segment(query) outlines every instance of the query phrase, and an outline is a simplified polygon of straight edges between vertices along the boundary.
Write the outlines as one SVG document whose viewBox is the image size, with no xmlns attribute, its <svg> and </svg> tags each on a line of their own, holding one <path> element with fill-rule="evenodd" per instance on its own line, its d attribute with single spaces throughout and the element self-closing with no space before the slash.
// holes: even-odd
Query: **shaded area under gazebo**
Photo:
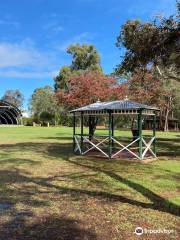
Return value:
<svg viewBox="0 0 180 240">
<path fill-rule="evenodd" d="M 82 155 L 88 154 L 89 155 L 95 155 L 99 157 L 114 158 L 126 158 L 142 160 L 152 158 L 156 158 L 156 115 L 158 108 L 130 101 L 126 98 L 125 100 L 108 102 L 98 102 L 70 111 L 73 115 L 73 151 Z M 129 115 L 134 117 L 132 118 L 137 118 L 137 129 L 133 131 L 133 139 L 129 142 L 125 141 L 121 141 L 115 136 L 114 125 L 114 117 L 118 115 Z M 101 116 L 108 117 L 108 134 L 95 136 L 92 133 L 92 120 Z M 142 134 L 142 122 L 144 116 L 149 116 L 153 117 L 153 121 L 152 128 L 153 132 L 152 136 L 148 137 L 144 137 Z M 77 133 L 76 128 L 76 119 L 80 116 L 80 133 Z M 88 123 L 89 133 L 86 134 L 84 131 L 84 125 L 85 119 Z"/>
</svg>

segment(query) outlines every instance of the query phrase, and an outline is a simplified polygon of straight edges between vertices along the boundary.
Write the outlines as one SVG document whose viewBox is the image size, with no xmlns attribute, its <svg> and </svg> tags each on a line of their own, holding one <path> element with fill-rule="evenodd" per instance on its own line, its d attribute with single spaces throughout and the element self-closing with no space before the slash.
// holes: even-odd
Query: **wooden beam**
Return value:
<svg viewBox="0 0 180 240">
<path fill-rule="evenodd" d="M 103 150 L 98 147 L 100 145 L 104 145 L 104 142 L 108 140 L 109 138 L 108 137 L 99 142 L 97 143 L 99 144 L 94 144 L 93 142 L 89 140 L 88 139 L 88 142 L 86 137 L 84 137 L 85 141 L 89 143 L 93 146 L 92 147 L 88 149 L 84 152 L 83 151 L 83 155 L 95 148 L 96 149 L 100 151 L 106 156 L 108 156 Z"/>
<path fill-rule="evenodd" d="M 114 138 L 114 142 L 115 142 L 123 148 L 121 149 L 111 156 L 114 157 L 121 152 L 125 150 L 126 150 L 137 158 L 140 159 L 138 155 L 133 152 L 129 149 L 127 148 L 139 140 L 139 138 L 137 138 L 137 139 L 133 141 L 126 146 L 125 146 L 119 142 L 115 139 Z"/>
<path fill-rule="evenodd" d="M 153 135 L 154 139 L 153 144 L 153 151 L 155 154 L 156 156 L 156 115 L 154 115 L 153 118 Z"/>
<path fill-rule="evenodd" d="M 76 146 L 74 151 L 76 152 L 78 149 L 80 154 L 81 154 L 81 148 L 77 137 L 75 135 L 74 137 L 76 144 Z"/>
<path fill-rule="evenodd" d="M 142 110 L 140 110 L 138 116 L 138 128 L 139 142 L 139 157 L 142 161 Z"/>
<path fill-rule="evenodd" d="M 111 118 L 111 126 L 112 132 L 112 136 L 113 138 L 114 136 L 114 117 L 112 113 Z M 114 141 L 112 137 L 112 141 L 111 143 L 112 145 L 112 149 L 114 146 Z"/>
<path fill-rule="evenodd" d="M 153 141 L 154 141 L 154 137 L 148 142 L 150 143 L 146 143 L 144 139 L 142 137 L 142 142 L 145 144 L 146 148 L 143 153 L 143 158 L 148 150 L 149 150 L 155 158 L 156 156 L 156 155 L 152 150 L 151 148 L 150 148 Z"/>
<path fill-rule="evenodd" d="M 111 140 L 112 136 L 112 115 L 110 111 L 109 114 L 109 139 L 108 152 L 109 158 L 111 158 L 112 152 L 112 138 Z"/>
<path fill-rule="evenodd" d="M 84 117 L 83 116 L 83 112 L 81 112 L 81 122 L 80 120 L 81 124 L 80 122 L 81 128 L 81 141 L 80 145 L 81 151 L 81 155 L 83 152 L 83 129 L 84 121 L 83 123 Z"/>
<path fill-rule="evenodd" d="M 76 121 L 75 113 L 73 113 L 73 151 L 75 151 L 75 136 L 76 132 L 75 127 L 76 124 L 75 119 Z"/>
<path fill-rule="evenodd" d="M 107 157 L 108 157 L 110 156 L 106 154 L 102 149 L 97 146 L 101 144 L 99 144 L 95 145 L 94 143 L 90 141 L 87 137 L 82 137 L 84 138 L 86 142 L 90 143 L 93 147 L 94 148 L 98 150 L 102 153 Z M 81 154 L 84 154 L 88 152 L 88 151 L 85 152 Z M 108 139 L 104 139 L 103 141 L 107 140 Z M 90 151 L 90 150 L 89 149 L 89 151 Z"/>
</svg>

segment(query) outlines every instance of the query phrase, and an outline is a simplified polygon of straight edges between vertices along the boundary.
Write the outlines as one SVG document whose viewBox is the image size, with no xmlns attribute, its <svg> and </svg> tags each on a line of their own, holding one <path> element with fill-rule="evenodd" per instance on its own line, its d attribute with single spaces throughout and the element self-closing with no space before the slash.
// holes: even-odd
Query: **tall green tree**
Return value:
<svg viewBox="0 0 180 240">
<path fill-rule="evenodd" d="M 41 112 L 41 114 L 39 116 L 40 122 L 41 120 L 44 127 L 46 123 L 47 126 L 48 124 L 48 123 L 52 121 L 54 117 L 55 116 L 48 112 Z"/>
<path fill-rule="evenodd" d="M 56 91 L 60 90 L 64 89 L 62 90 L 68 91 L 69 89 L 68 79 L 72 76 L 75 75 L 80 74 L 86 71 L 102 71 L 102 69 L 100 65 L 100 58 L 99 54 L 96 49 L 93 45 L 81 44 L 83 45 L 77 44 L 73 45 L 70 45 L 67 50 L 67 53 L 71 55 L 72 57 L 72 61 L 71 65 L 67 66 L 63 66 L 60 70 L 58 75 L 54 78 L 55 84 L 55 89 Z"/>
<path fill-rule="evenodd" d="M 115 71 L 116 75 L 129 74 L 133 77 L 135 74 L 136 76 L 139 71 L 144 73 L 150 70 L 155 77 L 155 78 L 160 80 L 161 84 L 161 88 L 163 93 L 159 99 L 159 101 L 163 102 L 162 113 L 165 118 L 165 123 L 164 130 L 168 130 L 168 120 L 169 114 L 173 109 L 176 110 L 177 108 L 177 100 L 179 97 L 179 92 L 176 91 L 176 87 L 179 86 L 180 82 L 180 27 L 179 18 L 180 4 L 177 4 L 178 8 L 178 13 L 173 16 L 168 17 L 170 18 L 157 19 L 153 22 L 142 22 L 138 20 L 130 20 L 125 23 L 122 27 L 119 35 L 117 39 L 117 47 L 121 49 L 125 49 L 125 53 L 123 57 L 122 62 L 116 67 Z"/>
<path fill-rule="evenodd" d="M 93 45 L 81 44 L 83 45 L 77 44 L 75 45 L 70 45 L 67 50 L 67 54 L 68 53 L 72 55 L 72 60 L 71 69 L 75 71 L 78 70 L 85 70 L 94 71 L 92 70 L 99 71 L 97 70 L 101 71 L 100 62 L 100 57 L 96 49 Z"/>
<path fill-rule="evenodd" d="M 7 90 L 4 94 L 2 98 L 1 99 L 10 103 L 21 109 L 23 106 L 24 97 L 22 93 L 18 90 Z"/>
<path fill-rule="evenodd" d="M 54 94 L 54 90 L 53 88 L 49 86 L 44 86 L 46 87 L 35 89 L 30 100 L 29 105 L 30 110 L 33 115 L 37 117 L 37 120 L 39 120 L 42 113 L 50 113 L 48 114 L 54 116 L 54 120 L 57 121 L 61 110 L 59 106 L 58 105 L 56 98 Z"/>
<path fill-rule="evenodd" d="M 178 14 L 167 18 L 161 19 L 157 19 L 153 22 L 146 22 L 144 23 L 138 20 L 130 20 L 125 23 L 122 27 L 119 35 L 117 38 L 117 47 L 121 49 L 125 47 L 125 54 L 122 63 L 117 66 L 116 71 L 117 74 L 121 74 L 125 72 L 132 72 L 137 69 L 148 68 L 152 67 L 164 78 L 171 78 L 180 81 L 179 72 L 180 74 L 180 29 L 179 16 L 178 18 L 180 8 L 178 3 Z"/>
</svg>

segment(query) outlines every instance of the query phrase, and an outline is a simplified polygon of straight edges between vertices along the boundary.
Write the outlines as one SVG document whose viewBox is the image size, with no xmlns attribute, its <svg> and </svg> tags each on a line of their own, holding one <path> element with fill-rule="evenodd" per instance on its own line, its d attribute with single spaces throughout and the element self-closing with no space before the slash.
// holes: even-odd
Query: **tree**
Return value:
<svg viewBox="0 0 180 240">
<path fill-rule="evenodd" d="M 179 33 L 180 27 L 178 19 L 178 16 L 170 16 L 169 18 L 157 19 L 153 22 L 149 22 L 143 23 L 137 20 L 133 21 L 128 21 L 122 26 L 120 34 L 117 39 L 117 45 L 120 49 L 125 47 L 125 54 L 121 63 L 116 67 L 115 72 L 118 76 L 124 74 L 131 74 L 131 76 L 136 75 L 138 71 L 144 72 L 151 71 L 161 83 L 162 95 L 160 99 L 163 103 L 162 111 L 165 118 L 165 124 L 164 129 L 167 130 L 168 128 L 168 118 L 169 114 L 172 109 L 178 109 L 173 105 L 177 103 L 179 93 L 175 89 L 175 85 L 180 82 L 180 37 Z M 178 8 L 178 15 L 180 10 L 180 4 L 177 4 Z M 140 80 L 146 80 L 144 78 Z"/>
<path fill-rule="evenodd" d="M 7 90 L 4 94 L 2 98 L 0 98 L 4 101 L 6 101 L 10 103 L 19 108 L 22 108 L 23 104 L 24 98 L 23 94 L 18 90 Z"/>
<path fill-rule="evenodd" d="M 59 74 L 55 77 L 54 82 L 55 80 L 55 91 L 61 90 L 64 89 L 65 91 L 69 91 L 68 79 L 72 76 L 74 75 L 78 75 L 85 71 L 97 71 L 101 72 L 102 70 L 101 66 L 100 65 L 100 57 L 97 51 L 93 45 L 81 44 L 83 45 L 77 44 L 73 45 L 70 45 L 67 50 L 67 53 L 71 55 L 72 57 L 72 62 L 70 66 L 63 66 L 60 70 Z"/>
<path fill-rule="evenodd" d="M 171 16 L 168 18 L 160 19 L 156 19 L 154 22 L 150 23 L 149 22 L 143 23 L 137 20 L 133 21 L 128 21 L 122 26 L 120 34 L 117 39 L 117 47 L 121 49 L 125 46 L 126 50 L 121 64 L 117 66 L 116 71 L 117 74 L 121 74 L 125 72 L 132 72 L 136 69 L 148 68 L 153 66 L 158 72 L 161 75 L 165 78 L 172 78 L 176 80 L 180 81 L 179 75 L 180 63 L 180 38 L 179 33 L 180 27 L 179 22 L 177 16 Z M 178 4 L 178 12 L 180 10 Z"/>
<path fill-rule="evenodd" d="M 161 80 L 152 74 L 151 71 L 142 71 L 138 70 L 140 71 L 134 73 L 128 83 L 129 85 L 129 95 L 132 100 L 139 102 L 141 102 L 148 105 L 155 105 L 159 107 L 160 107 L 161 102 L 162 90 L 162 85 Z"/>
<path fill-rule="evenodd" d="M 40 116 L 42 112 L 48 113 L 54 116 L 54 119 L 58 119 L 57 118 L 61 111 L 59 106 L 58 105 L 57 100 L 54 94 L 54 90 L 50 86 L 46 86 L 44 87 L 35 89 L 30 100 L 30 109 L 33 115 L 37 117 L 37 120 L 40 119 Z"/>
<path fill-rule="evenodd" d="M 138 70 L 140 71 L 134 73 L 132 77 L 128 82 L 129 86 L 129 96 L 130 96 L 132 100 L 159 107 L 160 111 L 160 127 L 166 131 L 168 130 L 168 119 L 169 113 L 179 105 L 178 100 L 177 102 L 178 90 L 177 83 L 172 85 L 166 81 L 166 82 L 162 81 L 162 79 L 157 77 L 157 75 L 152 72 L 147 70 L 146 71 L 142 71 Z M 163 127 L 162 123 L 162 119 L 165 118 L 165 123 Z"/>
<path fill-rule="evenodd" d="M 70 45 L 68 49 L 67 48 L 67 53 L 71 54 L 72 56 L 72 60 L 71 69 L 76 71 L 77 70 L 81 70 L 96 71 L 100 71 L 102 70 L 100 66 L 100 57 L 97 51 L 93 45 L 82 44 L 82 45 L 77 44 L 75 45 Z"/>
<path fill-rule="evenodd" d="M 49 124 L 50 120 L 51 122 L 54 117 L 51 113 L 43 111 L 43 112 L 40 113 L 39 118 L 41 122 L 42 120 L 43 124 L 44 126 L 46 122 L 46 125 L 48 122 Z"/>
<path fill-rule="evenodd" d="M 161 115 L 165 118 L 164 131 L 168 131 L 168 123 L 169 115 L 171 112 L 173 116 L 173 110 L 179 109 L 179 103 L 178 99 L 180 98 L 179 90 L 180 86 L 180 83 L 178 82 L 173 82 L 169 79 L 164 82 L 163 83 L 161 87 L 162 89 L 162 94 L 161 99 L 163 100 L 162 103 L 161 111 Z"/>
<path fill-rule="evenodd" d="M 91 71 L 89 72 L 83 72 L 82 74 L 73 76 L 68 80 L 69 90 L 68 92 L 64 90 L 58 91 L 56 95 L 60 104 L 67 110 L 69 110 L 99 101 L 104 101 L 121 99 L 125 97 L 127 93 L 127 84 L 118 84 L 114 77 L 106 76 L 100 72 Z M 90 130 L 90 136 L 92 137 L 94 133 L 96 126 L 97 122 L 97 118 L 91 116 L 91 121 L 89 122 Z"/>
<path fill-rule="evenodd" d="M 72 75 L 72 71 L 71 67 L 67 66 L 63 66 L 60 70 L 58 75 L 54 78 L 55 84 L 54 86 L 55 88 L 56 93 L 58 90 L 65 89 L 63 90 L 68 91 L 69 87 L 68 84 L 68 80 Z"/>
<path fill-rule="evenodd" d="M 56 95 L 58 99 L 60 104 L 61 104 L 66 107 L 65 108 L 69 110 L 73 108 L 80 107 L 88 104 L 93 103 L 99 100 L 101 101 L 114 100 L 120 99 L 124 98 L 127 93 L 127 85 L 125 84 L 118 84 L 115 78 L 113 77 L 107 76 L 101 73 L 90 71 L 92 72 L 87 72 L 83 73 L 80 75 L 71 77 L 68 82 L 70 88 L 69 92 L 67 92 L 63 90 L 59 91 Z"/>
</svg>

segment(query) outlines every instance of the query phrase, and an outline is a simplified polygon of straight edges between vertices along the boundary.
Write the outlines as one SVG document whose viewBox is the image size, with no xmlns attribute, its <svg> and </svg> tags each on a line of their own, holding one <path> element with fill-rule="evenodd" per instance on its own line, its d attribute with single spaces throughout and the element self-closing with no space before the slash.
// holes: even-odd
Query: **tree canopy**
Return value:
<svg viewBox="0 0 180 240">
<path fill-rule="evenodd" d="M 62 104 L 67 109 L 71 109 L 77 107 L 78 107 L 92 103 L 98 101 L 96 100 L 104 101 L 111 100 L 115 100 L 124 98 L 127 93 L 127 85 L 125 84 L 118 84 L 115 78 L 114 77 L 106 76 L 102 73 L 93 71 L 88 71 L 90 72 L 85 72 L 75 76 L 75 75 L 71 77 L 68 81 L 69 87 L 70 85 L 70 90 L 67 92 L 63 90 L 57 92 L 57 94 L 56 94 L 60 104 Z"/>
<path fill-rule="evenodd" d="M 69 90 L 68 81 L 68 80 L 72 75 L 76 75 L 80 74 L 85 71 L 102 71 L 102 69 L 100 65 L 100 57 L 96 49 L 93 45 L 81 44 L 83 45 L 78 44 L 74 44 L 76 45 L 70 45 L 67 50 L 68 51 L 66 52 L 72 56 L 72 61 L 71 65 L 67 66 L 63 66 L 60 70 L 58 76 L 55 77 L 55 90 L 58 91 L 58 90 L 63 89 L 67 91 Z"/>
<path fill-rule="evenodd" d="M 23 94 L 18 90 L 7 90 L 4 94 L 2 98 L 1 99 L 10 103 L 19 108 L 22 108 L 23 104 L 24 98 Z"/>
<path fill-rule="evenodd" d="M 116 67 L 116 73 L 121 74 L 125 72 L 133 72 L 137 69 L 144 68 L 157 67 L 160 74 L 164 73 L 165 76 L 173 78 L 180 81 L 179 75 L 180 63 L 180 37 L 179 33 L 180 29 L 180 25 L 178 19 L 178 15 L 175 16 L 171 16 L 168 18 L 159 19 L 155 19 L 154 22 L 146 22 L 144 23 L 138 20 L 128 20 L 121 28 L 120 34 L 117 38 L 117 47 L 121 49 L 125 47 L 125 54 L 122 63 Z M 180 10 L 178 4 L 178 14 Z"/>
<path fill-rule="evenodd" d="M 179 105 L 178 103 L 179 95 L 179 91 L 176 90 L 179 88 L 180 80 L 180 25 L 179 21 L 180 11 L 180 3 L 177 3 L 177 14 L 166 18 L 157 18 L 152 22 L 144 22 L 137 20 L 128 20 L 121 28 L 119 36 L 118 35 L 116 45 L 120 50 L 125 49 L 125 53 L 120 64 L 116 66 L 115 73 L 118 76 L 130 76 L 129 86 L 130 96 L 141 102 L 147 101 L 160 107 L 160 117 L 165 118 L 165 123 L 164 130 L 168 130 L 168 119 L 169 113 L 175 109 L 177 114 Z"/>
<path fill-rule="evenodd" d="M 58 75 L 55 79 L 55 91 L 58 102 L 63 108 L 65 112 L 70 109 L 89 104 L 98 100 L 104 101 L 121 99 L 128 95 L 129 98 L 136 101 L 158 106 L 161 110 L 160 117 L 165 118 L 167 124 L 169 114 L 175 109 L 178 117 L 179 99 L 179 94 L 178 90 L 180 82 L 180 25 L 179 21 L 180 11 L 180 4 L 177 3 L 177 13 L 169 17 L 158 17 L 153 21 L 148 22 L 143 22 L 139 20 L 128 20 L 125 24 L 121 26 L 120 34 L 117 38 L 116 46 L 125 52 L 121 62 L 117 66 L 111 77 L 104 74 L 100 64 L 100 56 L 96 49 L 93 45 L 83 44 L 75 44 L 68 47 L 67 52 L 72 58 L 71 64 L 62 67 Z M 165 130 L 169 129 L 166 123 Z"/>
<path fill-rule="evenodd" d="M 43 112 L 47 112 L 54 115 L 55 114 L 58 112 L 59 108 L 57 104 L 56 98 L 55 97 L 53 88 L 49 86 L 44 86 L 46 87 L 40 88 L 35 89 L 30 100 L 30 109 L 33 114 L 39 116 Z"/>
<path fill-rule="evenodd" d="M 79 45 L 81 44 L 78 44 L 74 45 L 70 45 L 67 50 L 67 54 L 68 53 L 72 55 L 72 60 L 71 69 L 74 70 L 93 70 L 98 71 L 96 70 L 101 70 L 100 63 L 100 57 L 94 45 L 89 45 L 85 44 Z"/>
</svg>

